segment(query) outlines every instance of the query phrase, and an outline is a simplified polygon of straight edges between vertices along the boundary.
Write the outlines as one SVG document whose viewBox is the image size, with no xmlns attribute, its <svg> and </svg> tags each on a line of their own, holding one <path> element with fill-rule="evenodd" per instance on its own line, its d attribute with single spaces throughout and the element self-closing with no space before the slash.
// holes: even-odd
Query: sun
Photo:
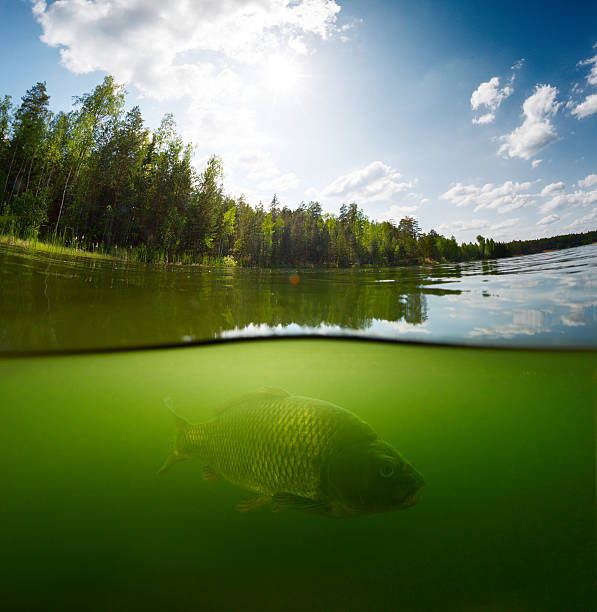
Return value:
<svg viewBox="0 0 597 612">
<path fill-rule="evenodd" d="M 266 60 L 262 74 L 262 78 L 265 88 L 278 97 L 291 95 L 297 92 L 305 75 L 301 71 L 299 65 L 293 60 L 283 55 L 272 55 Z"/>
</svg>

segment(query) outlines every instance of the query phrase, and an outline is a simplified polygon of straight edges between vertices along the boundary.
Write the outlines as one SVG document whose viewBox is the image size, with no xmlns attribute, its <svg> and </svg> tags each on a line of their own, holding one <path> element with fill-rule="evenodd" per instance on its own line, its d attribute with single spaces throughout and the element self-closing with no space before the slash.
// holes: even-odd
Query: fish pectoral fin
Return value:
<svg viewBox="0 0 597 612">
<path fill-rule="evenodd" d="M 158 475 L 162 475 L 168 471 L 172 465 L 179 462 L 187 459 L 187 457 L 181 454 L 175 450 L 166 460 L 162 466 L 157 473 Z"/>
<path fill-rule="evenodd" d="M 325 514 L 329 508 L 329 503 L 325 501 L 316 500 L 308 498 L 287 493 L 281 493 L 273 496 L 274 511 L 278 511 L 285 507 L 305 510 Z"/>
<path fill-rule="evenodd" d="M 258 496 L 246 499 L 237 504 L 236 509 L 239 512 L 244 513 L 251 512 L 257 510 L 262 507 L 271 503 L 273 497 L 267 496 Z"/>
<path fill-rule="evenodd" d="M 223 479 L 222 475 L 218 473 L 210 467 L 206 465 L 203 469 L 203 480 L 207 482 L 214 482 Z"/>
</svg>

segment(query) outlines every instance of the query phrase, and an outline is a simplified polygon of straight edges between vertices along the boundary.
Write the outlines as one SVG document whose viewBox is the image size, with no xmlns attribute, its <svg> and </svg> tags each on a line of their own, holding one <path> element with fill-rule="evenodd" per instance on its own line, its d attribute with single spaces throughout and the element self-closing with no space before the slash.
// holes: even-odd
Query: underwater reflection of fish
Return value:
<svg viewBox="0 0 597 612">
<path fill-rule="evenodd" d="M 250 511 L 272 502 L 274 508 L 295 507 L 334 517 L 347 517 L 384 512 L 411 506 L 417 503 L 417 493 L 425 482 L 416 469 L 389 444 L 381 440 L 371 427 L 352 413 L 329 402 L 306 397 L 292 396 L 282 389 L 264 388 L 227 402 L 217 418 L 202 424 L 194 425 L 175 415 L 179 429 L 173 452 L 159 472 L 163 473 L 176 462 L 187 459 L 197 459 L 204 463 L 204 478 L 209 481 L 222 478 L 260 495 L 238 505 L 239 511 Z"/>
</svg>

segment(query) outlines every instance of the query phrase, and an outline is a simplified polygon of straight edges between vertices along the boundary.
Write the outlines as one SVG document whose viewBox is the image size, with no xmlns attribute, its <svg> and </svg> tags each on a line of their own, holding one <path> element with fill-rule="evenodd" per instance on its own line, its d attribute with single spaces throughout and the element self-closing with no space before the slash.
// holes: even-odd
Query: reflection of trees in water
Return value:
<svg viewBox="0 0 597 612">
<path fill-rule="evenodd" d="M 1 349 L 10 350 L 110 347 L 180 342 L 184 339 L 206 339 L 219 336 L 224 331 L 244 328 L 252 324 L 273 327 L 295 324 L 308 327 L 329 326 L 351 329 L 368 329 L 374 320 L 403 321 L 416 326 L 428 318 L 426 293 L 442 291 L 428 275 L 417 268 L 382 271 L 344 270 L 306 271 L 297 287 L 288 281 L 290 273 L 268 270 L 224 270 L 177 267 L 133 266 L 103 262 L 42 264 L 26 261 L 32 267 L 26 275 L 22 269 L 4 281 L 0 299 L 0 307 L 8 324 L 0 329 Z"/>
<path fill-rule="evenodd" d="M 133 265 L 95 260 L 91 261 L 9 254 L 0 251 L 0 350 L 35 350 L 113 347 L 170 344 L 218 337 L 225 332 L 256 326 L 274 328 L 291 326 L 367 330 L 377 321 L 402 322 L 415 326 L 420 325 L 440 312 L 447 301 L 438 297 L 461 294 L 463 277 L 470 277 L 467 287 L 483 288 L 481 277 L 498 272 L 498 264 L 491 261 L 459 265 L 417 266 L 384 270 L 307 270 L 299 273 L 300 283 L 294 287 L 290 281 L 291 272 L 262 269 L 226 269 L 173 266 Z M 549 328 L 561 338 L 583 328 L 586 336 L 596 325 L 593 293 L 585 289 L 587 303 L 582 303 L 578 287 L 574 299 L 555 302 L 552 286 L 544 285 L 542 299 L 553 311 Z M 474 294 L 464 295 L 458 304 L 469 309 L 471 330 L 478 334 L 489 330 L 486 306 L 474 301 Z M 517 325 L 507 330 L 511 338 L 523 334 L 527 340 L 529 328 Z M 588 279 L 577 275 L 581 288 Z M 511 308 L 523 311 L 518 302 L 513 302 Z M 507 293 L 503 305 L 509 304 Z"/>
<path fill-rule="evenodd" d="M 328 274 L 306 274 L 298 286 L 292 286 L 285 276 L 267 271 L 253 271 L 248 274 L 241 272 L 231 279 L 226 291 L 222 291 L 218 281 L 210 282 L 203 277 L 195 297 L 196 312 L 185 317 L 186 323 L 193 326 L 192 335 L 196 337 L 211 337 L 227 330 L 246 327 L 252 324 L 273 327 L 295 324 L 314 328 L 323 325 L 354 329 L 367 329 L 374 319 L 393 321 L 403 320 L 418 325 L 427 319 L 427 303 L 420 287 L 395 283 L 364 282 L 358 277 L 340 273 L 335 279 Z"/>
<path fill-rule="evenodd" d="M 482 263 L 482 269 L 483 275 L 497 275 L 499 267 L 497 261 L 493 260 L 482 260 L 481 265 Z"/>
</svg>

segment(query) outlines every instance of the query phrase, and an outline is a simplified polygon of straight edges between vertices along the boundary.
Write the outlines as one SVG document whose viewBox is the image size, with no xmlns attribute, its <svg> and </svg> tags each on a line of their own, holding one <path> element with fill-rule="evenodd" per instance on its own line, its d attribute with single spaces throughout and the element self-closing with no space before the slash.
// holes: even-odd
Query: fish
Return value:
<svg viewBox="0 0 597 612">
<path fill-rule="evenodd" d="M 224 403 L 215 419 L 199 424 L 192 424 L 173 412 L 178 428 L 173 450 L 158 473 L 163 474 L 180 461 L 194 459 L 204 463 L 203 478 L 210 482 L 223 479 L 257 495 L 240 503 L 236 509 L 246 513 L 271 503 L 273 511 L 293 508 L 337 518 L 346 518 L 384 512 L 411 507 L 419 501 L 418 492 L 424 484 L 424 479 L 411 463 L 387 442 L 383 441 L 367 423 L 348 410 L 324 400 L 292 395 L 283 389 L 265 387 Z"/>
</svg>

